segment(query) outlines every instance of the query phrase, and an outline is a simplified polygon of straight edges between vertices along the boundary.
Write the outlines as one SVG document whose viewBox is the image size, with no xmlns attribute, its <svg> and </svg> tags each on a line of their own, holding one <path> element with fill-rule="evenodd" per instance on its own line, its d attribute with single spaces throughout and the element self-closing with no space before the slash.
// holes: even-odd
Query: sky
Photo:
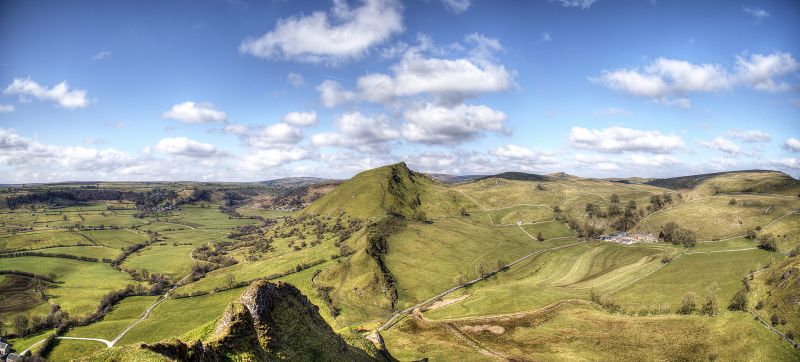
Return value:
<svg viewBox="0 0 800 362">
<path fill-rule="evenodd" d="M 79 181 L 257 181 L 293 176 L 346 178 L 366 169 L 403 161 L 416 171 L 456 174 L 490 174 L 513 170 L 534 173 L 565 172 L 585 177 L 664 177 L 742 169 L 773 169 L 800 176 L 800 1 L 531 0 L 406 0 L 260 1 L 248 0 L 169 1 L 84 1 L 0 0 L 0 183 Z"/>
</svg>

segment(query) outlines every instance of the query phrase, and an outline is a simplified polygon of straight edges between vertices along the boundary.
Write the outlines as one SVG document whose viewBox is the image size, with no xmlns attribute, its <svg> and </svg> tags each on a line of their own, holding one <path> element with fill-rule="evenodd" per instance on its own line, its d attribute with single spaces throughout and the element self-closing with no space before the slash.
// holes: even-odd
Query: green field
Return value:
<svg viewBox="0 0 800 362">
<path fill-rule="evenodd" d="M 544 307 L 559 300 L 570 299 L 588 299 L 589 291 L 594 290 L 601 293 L 633 280 L 651 271 L 660 265 L 660 256 L 664 253 L 663 249 L 646 246 L 621 246 L 616 244 L 601 242 L 574 245 L 535 256 L 490 279 L 467 288 L 447 298 L 466 296 L 463 301 L 441 308 L 428 311 L 425 315 L 431 319 L 456 318 L 525 311 Z"/>
<path fill-rule="evenodd" d="M 127 273 L 115 270 L 106 264 L 59 258 L 39 257 L 18 257 L 16 258 L 0 258 L 0 269 L 19 270 L 45 275 L 54 272 L 59 283 L 49 285 L 46 291 L 50 303 L 60 304 L 62 308 L 74 316 L 81 316 L 94 312 L 103 296 L 109 292 L 120 289 L 129 284 L 135 283 Z"/>
<path fill-rule="evenodd" d="M 145 269 L 150 273 L 158 273 L 166 275 L 177 280 L 189 273 L 194 265 L 194 261 L 190 258 L 190 254 L 194 249 L 194 245 L 181 245 L 175 246 L 171 244 L 161 245 L 155 244 L 140 251 L 128 256 L 123 264 L 123 268 L 130 268 L 138 270 Z"/>
<path fill-rule="evenodd" d="M 92 244 L 91 241 L 74 232 L 55 230 L 24 232 L 13 234 L 0 234 L 0 251 L 31 250 L 59 246 L 68 246 L 84 244 Z"/>
<path fill-rule="evenodd" d="M 699 301 L 705 294 L 706 288 L 713 286 L 718 287 L 717 297 L 721 305 L 726 306 L 734 294 L 742 287 L 741 280 L 747 273 L 765 266 L 772 260 L 778 261 L 784 258 L 781 254 L 771 253 L 761 250 L 747 250 L 734 252 L 695 254 L 684 254 L 656 272 L 621 290 L 608 296 L 623 305 L 626 309 L 636 311 L 643 309 L 648 309 L 665 307 L 670 310 L 675 310 L 683 297 L 687 293 L 695 293 Z"/>
</svg>

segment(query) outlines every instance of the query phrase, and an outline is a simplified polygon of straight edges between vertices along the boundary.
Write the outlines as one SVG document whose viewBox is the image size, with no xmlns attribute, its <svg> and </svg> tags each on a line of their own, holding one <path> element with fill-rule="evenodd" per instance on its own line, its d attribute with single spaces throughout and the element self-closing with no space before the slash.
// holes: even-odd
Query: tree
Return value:
<svg viewBox="0 0 800 362">
<path fill-rule="evenodd" d="M 226 275 L 225 279 L 226 287 L 229 288 L 233 288 L 236 282 L 235 277 L 233 276 L 234 275 L 230 273 Z"/>
<path fill-rule="evenodd" d="M 704 298 L 704 302 L 700 309 L 700 313 L 706 315 L 713 316 L 719 313 L 719 308 L 718 303 L 716 295 L 719 288 L 715 285 L 706 288 L 706 293 Z"/>
<path fill-rule="evenodd" d="M 677 313 L 687 315 L 692 313 L 696 308 L 695 297 L 694 293 L 688 293 L 683 296 L 683 298 L 677 310 Z"/>
<path fill-rule="evenodd" d="M 673 232 L 678 228 L 678 225 L 674 222 L 669 222 L 662 226 L 662 229 L 659 235 L 660 238 L 667 242 L 673 242 L 672 237 Z"/>
<path fill-rule="evenodd" d="M 730 205 L 735 205 L 737 204 L 737 200 L 735 198 L 731 198 L 728 203 Z"/>
<path fill-rule="evenodd" d="M 13 327 L 15 331 L 18 335 L 24 335 L 27 333 L 29 325 L 29 320 L 25 315 L 21 314 L 17 314 L 14 318 L 13 323 Z"/>
<path fill-rule="evenodd" d="M 540 230 L 537 234 L 536 239 L 541 242 L 545 240 L 541 231 Z"/>
<path fill-rule="evenodd" d="M 460 210 L 460 215 L 464 216 L 468 216 L 470 215 L 465 208 L 462 207 Z"/>
<path fill-rule="evenodd" d="M 637 205 L 635 201 L 636 200 L 630 200 L 628 203 L 628 204 L 626 207 L 627 210 L 635 210 L 637 209 Z"/>
<path fill-rule="evenodd" d="M 748 299 L 746 290 L 743 288 L 738 291 L 732 298 L 727 308 L 732 311 L 746 311 L 747 307 Z"/>
<path fill-rule="evenodd" d="M 592 203 L 587 203 L 585 209 L 586 212 L 590 218 L 592 218 L 599 213 L 599 207 L 596 205 Z"/>
<path fill-rule="evenodd" d="M 694 247 L 696 244 L 696 238 L 695 234 L 691 231 L 683 228 L 679 228 L 672 232 L 672 240 L 673 244 L 680 244 L 686 247 Z"/>
<path fill-rule="evenodd" d="M 775 239 L 770 235 L 766 235 L 762 236 L 758 243 L 758 247 L 765 250 L 770 251 L 777 251 L 777 245 Z"/>
</svg>

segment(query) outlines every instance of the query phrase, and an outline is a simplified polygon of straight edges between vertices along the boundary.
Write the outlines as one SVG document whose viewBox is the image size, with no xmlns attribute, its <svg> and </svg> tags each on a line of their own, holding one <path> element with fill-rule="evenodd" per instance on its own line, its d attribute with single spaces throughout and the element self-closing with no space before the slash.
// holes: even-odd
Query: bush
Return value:
<svg viewBox="0 0 800 362">
<path fill-rule="evenodd" d="M 677 313 L 685 315 L 691 314 L 696 308 L 695 297 L 694 293 L 688 293 L 683 296 L 683 298 L 677 310 Z"/>
<path fill-rule="evenodd" d="M 747 307 L 748 300 L 747 295 L 745 289 L 741 289 L 734 295 L 729 304 L 728 309 L 732 311 L 746 311 Z"/>
<path fill-rule="evenodd" d="M 770 235 L 765 235 L 759 240 L 758 245 L 758 247 L 764 250 L 771 251 L 777 251 L 777 245 L 775 239 Z"/>
</svg>

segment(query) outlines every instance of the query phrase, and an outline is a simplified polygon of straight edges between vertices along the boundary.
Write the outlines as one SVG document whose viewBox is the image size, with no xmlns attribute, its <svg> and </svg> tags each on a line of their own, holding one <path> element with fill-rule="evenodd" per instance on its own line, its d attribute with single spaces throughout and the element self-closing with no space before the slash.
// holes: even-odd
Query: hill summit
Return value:
<svg viewBox="0 0 800 362">
<path fill-rule="evenodd" d="M 306 208 L 303 212 L 315 214 L 335 215 L 343 212 L 353 217 L 366 219 L 374 217 L 378 218 L 388 215 L 398 215 L 408 218 L 421 218 L 419 207 L 421 204 L 420 197 L 427 187 L 435 181 L 424 175 L 410 170 L 404 162 L 389 165 L 362 172 L 341 184 Z"/>
</svg>

